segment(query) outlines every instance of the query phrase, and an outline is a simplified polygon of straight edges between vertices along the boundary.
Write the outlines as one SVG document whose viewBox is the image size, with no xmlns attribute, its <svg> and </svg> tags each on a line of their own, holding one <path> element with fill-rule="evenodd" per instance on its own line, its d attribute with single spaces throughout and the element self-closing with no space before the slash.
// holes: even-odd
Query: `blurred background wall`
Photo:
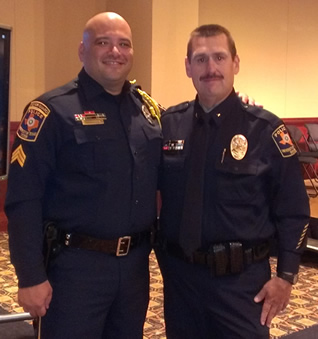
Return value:
<svg viewBox="0 0 318 339">
<path fill-rule="evenodd" d="M 241 69 L 235 80 L 235 88 L 252 96 L 259 102 L 282 118 L 295 117 L 317 117 L 316 108 L 318 101 L 316 82 L 318 75 L 318 19 L 318 2 L 314 0 L 240 0 L 108 0 L 0 0 L 0 25 L 12 27 L 10 99 L 10 109 L 11 121 L 19 121 L 26 104 L 40 94 L 64 83 L 75 77 L 81 68 L 77 52 L 84 24 L 93 15 L 103 11 L 115 11 L 124 16 L 132 27 L 135 51 L 135 63 L 129 79 L 135 79 L 163 105 L 167 107 L 185 100 L 192 100 L 195 94 L 191 81 L 186 77 L 184 69 L 184 60 L 189 33 L 200 24 L 217 23 L 225 26 L 230 30 L 235 40 L 241 61 Z"/>
</svg>

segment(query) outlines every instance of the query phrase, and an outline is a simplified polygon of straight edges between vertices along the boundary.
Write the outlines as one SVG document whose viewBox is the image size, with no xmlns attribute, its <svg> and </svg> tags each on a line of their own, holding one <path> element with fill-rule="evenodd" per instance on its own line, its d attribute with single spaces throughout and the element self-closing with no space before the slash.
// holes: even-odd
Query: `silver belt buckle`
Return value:
<svg viewBox="0 0 318 339">
<path fill-rule="evenodd" d="M 128 253 L 130 248 L 131 240 L 131 236 L 129 236 L 119 237 L 116 252 L 116 256 L 126 256 Z"/>
</svg>

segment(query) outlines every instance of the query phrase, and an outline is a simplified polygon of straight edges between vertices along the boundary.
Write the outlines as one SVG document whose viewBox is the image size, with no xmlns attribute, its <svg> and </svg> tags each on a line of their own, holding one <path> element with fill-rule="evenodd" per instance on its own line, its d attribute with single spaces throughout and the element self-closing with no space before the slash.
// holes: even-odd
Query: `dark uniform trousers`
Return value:
<svg viewBox="0 0 318 339">
<path fill-rule="evenodd" d="M 166 253 L 160 249 L 156 249 L 156 253 L 164 281 L 164 309 L 166 321 L 166 334 L 168 339 L 269 339 L 269 327 L 261 325 L 260 319 L 263 303 L 256 303 L 252 300 L 270 278 L 270 267 L 267 259 L 260 262 L 251 264 L 242 273 L 218 277 L 213 276 L 208 268 L 187 263 Z"/>
<path fill-rule="evenodd" d="M 145 242 L 145 244 L 131 250 L 126 257 L 117 257 L 107 254 L 80 249 L 68 248 L 64 249 L 50 265 L 49 274 L 49 279 L 52 285 L 53 291 L 59 298 L 53 298 L 46 316 L 42 318 L 42 339 L 91 339 L 95 338 L 116 339 L 140 339 L 143 335 L 143 326 L 147 311 L 149 290 L 148 257 L 150 250 L 150 245 Z"/>
</svg>

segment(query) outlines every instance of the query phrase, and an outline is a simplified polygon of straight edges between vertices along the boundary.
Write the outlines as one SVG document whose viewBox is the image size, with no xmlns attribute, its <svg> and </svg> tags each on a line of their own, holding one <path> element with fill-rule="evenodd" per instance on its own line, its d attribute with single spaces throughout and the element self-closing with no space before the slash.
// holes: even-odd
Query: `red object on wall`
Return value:
<svg viewBox="0 0 318 339">
<path fill-rule="evenodd" d="M 287 118 L 283 120 L 286 125 L 294 125 L 298 127 L 301 131 L 306 139 L 308 140 L 308 134 L 305 124 L 314 123 L 314 124 L 318 124 L 318 118 Z M 314 166 L 316 173 L 318 173 L 318 161 Z M 304 179 L 308 179 L 308 177 L 305 172 L 304 170 L 303 173 Z M 304 143 L 304 149 L 306 149 L 305 144 L 305 140 Z M 311 172 L 310 175 L 314 176 L 313 172 L 312 174 Z"/>
</svg>

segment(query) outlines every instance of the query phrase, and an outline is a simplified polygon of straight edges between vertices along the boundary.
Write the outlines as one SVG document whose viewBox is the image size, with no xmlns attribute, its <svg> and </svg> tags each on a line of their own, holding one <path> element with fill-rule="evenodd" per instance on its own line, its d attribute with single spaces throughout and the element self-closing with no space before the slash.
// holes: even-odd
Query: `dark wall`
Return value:
<svg viewBox="0 0 318 339">
<path fill-rule="evenodd" d="M 7 166 L 8 152 L 8 139 L 9 105 L 9 85 L 10 63 L 10 30 L 0 27 L 0 178 L 6 176 L 8 170 Z"/>
</svg>

